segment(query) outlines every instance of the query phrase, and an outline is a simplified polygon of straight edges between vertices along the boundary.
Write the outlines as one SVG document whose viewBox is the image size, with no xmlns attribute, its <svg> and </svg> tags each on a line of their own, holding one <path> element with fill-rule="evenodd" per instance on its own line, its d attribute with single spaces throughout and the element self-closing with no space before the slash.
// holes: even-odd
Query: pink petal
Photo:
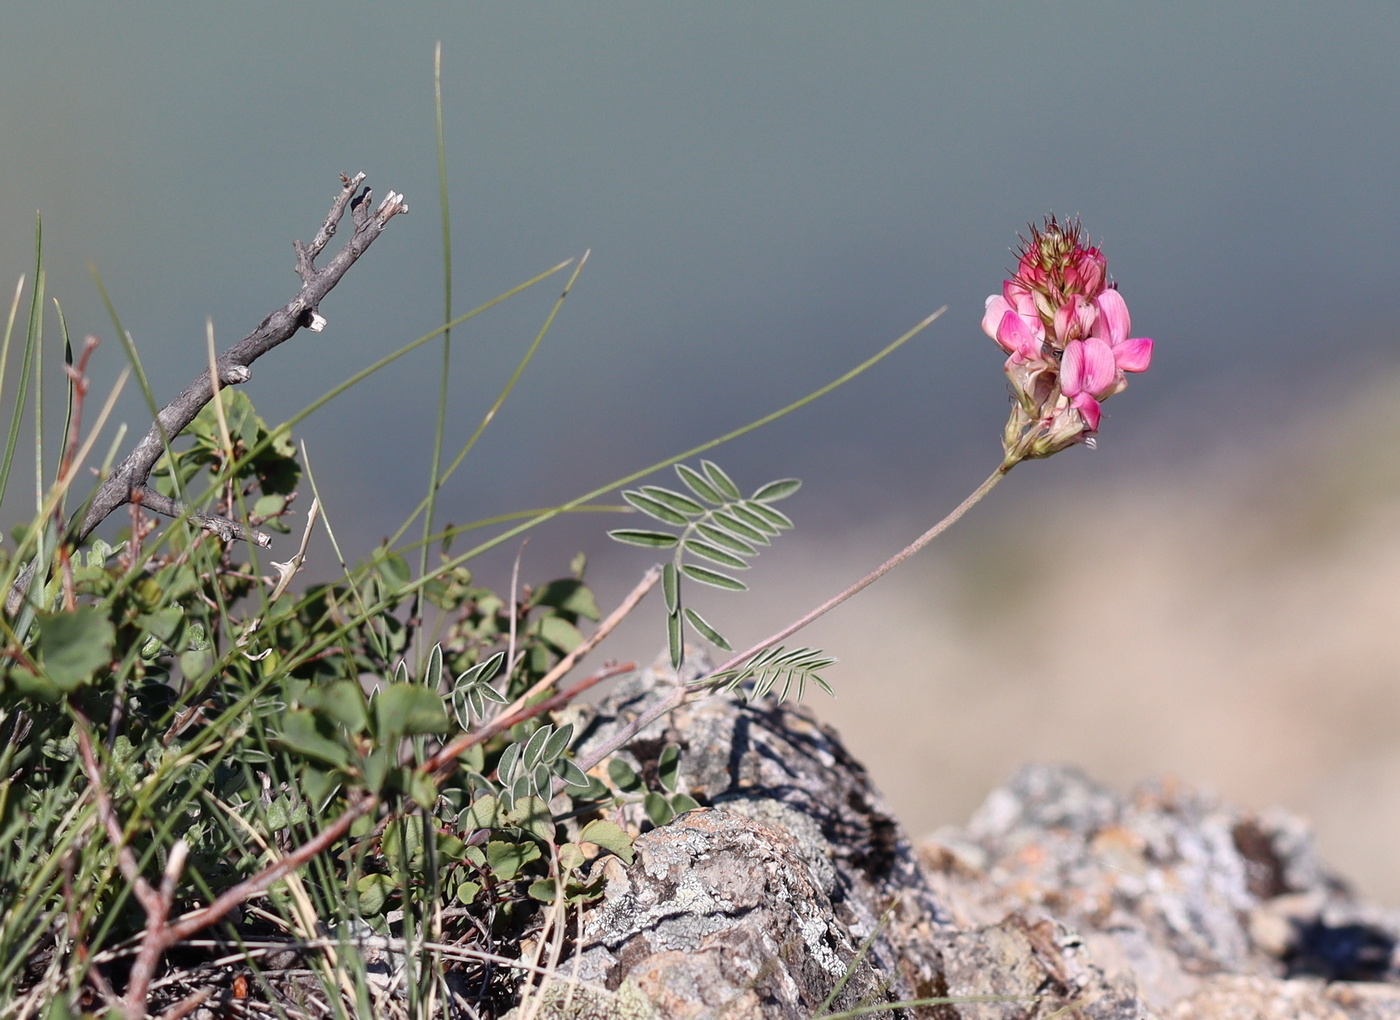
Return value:
<svg viewBox="0 0 1400 1020">
<path fill-rule="evenodd" d="M 1024 318 L 1013 311 L 1008 310 L 1003 316 L 996 331 L 995 338 L 1000 346 L 1009 353 L 1016 354 L 1028 359 L 1037 357 L 1040 351 L 1041 335 L 1039 330 L 1031 326 Z"/>
<path fill-rule="evenodd" d="M 1099 332 L 1111 345 L 1116 346 L 1128 338 L 1130 331 L 1130 318 L 1126 303 L 1117 290 L 1109 289 L 1099 295 L 1095 300 L 1100 312 Z"/>
<path fill-rule="evenodd" d="M 1095 396 L 1102 397 L 1112 389 L 1117 379 L 1117 366 L 1113 350 L 1108 343 L 1097 337 L 1092 336 L 1083 341 L 1084 355 L 1084 389 Z"/>
<path fill-rule="evenodd" d="M 989 337 L 996 339 L 998 326 L 1006 313 L 1013 310 L 1008 301 L 1002 295 L 991 295 L 986 299 L 984 316 L 982 320 L 982 328 Z"/>
<path fill-rule="evenodd" d="M 1091 334 L 1098 314 L 1093 304 L 1076 293 L 1071 299 L 1060 307 L 1055 313 L 1054 326 L 1056 338 L 1065 343 L 1075 339 L 1081 339 Z"/>
<path fill-rule="evenodd" d="M 1073 341 L 1066 345 L 1061 365 L 1061 391 L 1072 399 L 1083 393 L 1101 397 L 1114 386 L 1116 379 L 1116 366 L 1112 350 L 1106 342 L 1097 337 L 1090 337 L 1082 341 Z"/>
<path fill-rule="evenodd" d="M 1131 338 L 1113 348 L 1113 354 L 1119 369 L 1126 372 L 1145 372 L 1150 364 L 1153 351 L 1153 341 L 1149 338 Z"/>
<path fill-rule="evenodd" d="M 1035 301 L 1029 289 L 1020 280 L 1010 279 L 1003 282 L 1003 296 L 1010 306 L 1025 317 L 1030 318 L 1037 316 Z"/>
<path fill-rule="evenodd" d="M 1097 431 L 1101 418 L 1101 406 L 1098 401 L 1086 394 L 1081 393 L 1072 400 L 1072 404 L 1084 419 L 1089 432 Z"/>
<path fill-rule="evenodd" d="M 1073 397 L 1084 391 L 1085 355 L 1082 342 L 1076 341 L 1065 346 L 1060 367 L 1061 391 L 1068 396 Z"/>
</svg>

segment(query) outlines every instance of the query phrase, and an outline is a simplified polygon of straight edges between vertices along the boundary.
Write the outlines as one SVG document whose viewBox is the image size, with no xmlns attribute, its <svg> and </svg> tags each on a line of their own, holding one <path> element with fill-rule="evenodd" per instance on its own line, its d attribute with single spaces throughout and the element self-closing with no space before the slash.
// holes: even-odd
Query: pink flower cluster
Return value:
<svg viewBox="0 0 1400 1020">
<path fill-rule="evenodd" d="M 1107 277 L 1105 256 L 1082 236 L 1077 220 L 1061 226 L 1052 215 L 1041 230 L 1031 226 L 1029 238 L 1023 238 L 1015 276 L 1004 282 L 1002 293 L 988 297 L 981 327 L 1008 353 L 1005 368 L 1016 402 L 1004 438 L 1008 466 L 1022 459 L 1048 456 L 1075 443 L 1088 441 L 1100 424 L 1102 401 L 1126 388 L 1125 372 L 1145 372 L 1151 361 L 1153 340 L 1130 337 L 1130 319 L 1125 301 Z"/>
</svg>

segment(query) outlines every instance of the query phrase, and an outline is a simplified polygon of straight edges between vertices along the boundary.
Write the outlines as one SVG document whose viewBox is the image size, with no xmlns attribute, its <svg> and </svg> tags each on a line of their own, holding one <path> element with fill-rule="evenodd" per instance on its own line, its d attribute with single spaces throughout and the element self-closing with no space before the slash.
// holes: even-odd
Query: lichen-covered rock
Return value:
<svg viewBox="0 0 1400 1020">
<path fill-rule="evenodd" d="M 910 843 L 834 732 L 797 707 L 716 697 L 692 704 L 637 736 L 624 755 L 644 775 L 668 742 L 682 747 L 682 788 L 707 807 L 639 836 L 632 866 L 610 859 L 606 897 L 587 917 L 579 956 L 557 968 L 603 989 L 639 988 L 665 1017 L 809 1018 L 872 1005 L 965 996 L 998 996 L 1008 1001 L 898 1007 L 875 1015 L 956 1018 L 975 1005 L 977 1016 L 1029 1016 L 1090 995 L 1097 1003 L 1084 1015 L 1098 1020 L 1124 1020 L 1141 1015 L 1134 998 L 1110 987 L 1087 959 L 1070 948 L 1049 949 L 1057 936 L 1025 928 L 960 931 L 950 924 Z M 620 689 L 601 709 L 602 717 L 583 735 L 582 747 L 639 709 L 655 682 L 648 679 Z M 1012 945 L 1017 967 L 1005 972 L 987 964 Z M 1044 942 L 1045 952 L 1023 948 Z"/>
<path fill-rule="evenodd" d="M 1222 806 L 1210 798 L 1172 783 L 1146 784 L 1124 799 L 1068 767 L 1028 766 L 988 797 L 965 829 L 940 832 L 921 848 L 940 902 L 958 928 L 975 928 L 1011 916 L 1032 923 L 1056 922 L 1075 932 L 1089 955 L 1117 987 L 1132 987 L 1155 1015 L 1177 1017 L 1351 1018 L 1400 1017 L 1395 951 L 1400 934 L 1400 914 L 1359 903 L 1319 860 L 1305 824 L 1281 811 L 1254 815 Z"/>
<path fill-rule="evenodd" d="M 578 960 L 578 977 L 612 988 L 632 981 L 666 1017 L 710 1016 L 811 1018 L 837 983 L 850 976 L 837 1002 L 845 1009 L 880 996 L 879 977 L 867 961 L 856 962 L 860 947 L 848 928 L 835 920 L 832 901 L 820 870 L 812 868 L 794 836 L 783 829 L 720 809 L 700 809 L 638 840 L 636 863 L 625 869 L 613 858 L 605 901 L 585 925 L 585 948 Z"/>
<path fill-rule="evenodd" d="M 1318 859 L 1305 825 L 1284 813 L 1244 814 L 1172 784 L 1153 784 L 1124 799 L 1068 767 L 1028 767 L 990 796 L 966 828 L 941 832 L 916 853 L 835 733 L 795 707 L 712 698 L 690 705 L 638 735 L 623 755 L 642 775 L 654 775 L 661 750 L 670 742 L 682 747 L 681 787 L 704 806 L 660 828 L 650 828 L 639 808 L 622 818 L 642 828 L 633 864 L 606 857 L 607 894 L 586 914 L 581 941 L 531 1008 L 543 1020 L 617 1016 L 802 1020 L 869 1007 L 869 1015 L 937 1020 L 1025 1020 L 1060 1015 L 1086 1020 L 1400 1020 L 1400 980 L 1395 961 L 1400 915 L 1358 902 Z M 659 679 L 650 675 L 618 690 L 583 731 L 584 748 L 653 697 Z"/>
</svg>

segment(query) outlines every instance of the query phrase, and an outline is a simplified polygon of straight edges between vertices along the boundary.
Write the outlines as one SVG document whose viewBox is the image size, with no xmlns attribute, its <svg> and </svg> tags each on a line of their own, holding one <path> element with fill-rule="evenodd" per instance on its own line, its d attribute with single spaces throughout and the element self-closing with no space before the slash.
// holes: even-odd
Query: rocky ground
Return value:
<svg viewBox="0 0 1400 1020">
<path fill-rule="evenodd" d="M 586 916 L 579 952 L 559 965 L 554 982 L 532 994 L 517 1014 L 541 1017 L 811 1018 L 835 1014 L 939 1018 L 1238 1018 L 1357 1020 L 1400 1016 L 1400 913 L 1361 903 L 1317 857 L 1306 822 L 1282 813 L 1250 814 L 1173 784 L 1148 783 L 1124 798 L 1070 767 L 1029 765 L 992 793 L 966 826 L 913 846 L 835 733 L 798 708 L 713 698 L 688 707 L 640 736 L 628 750 L 643 770 L 669 741 L 682 745 L 685 787 L 704 807 L 639 837 L 632 865 L 608 857 L 608 895 Z M 594 733 L 636 710 L 651 680 L 620 689 L 602 708 Z"/>
</svg>

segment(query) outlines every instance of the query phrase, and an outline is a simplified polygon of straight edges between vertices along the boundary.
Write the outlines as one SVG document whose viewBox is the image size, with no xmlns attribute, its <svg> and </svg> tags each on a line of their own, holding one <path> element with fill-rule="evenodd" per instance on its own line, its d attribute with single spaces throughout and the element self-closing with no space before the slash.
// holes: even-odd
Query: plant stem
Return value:
<svg viewBox="0 0 1400 1020">
<path fill-rule="evenodd" d="M 851 585 L 795 621 L 730 659 L 705 677 L 691 684 L 678 683 L 674 690 L 612 736 L 577 764 L 586 771 L 631 739 L 654 720 L 682 705 L 693 690 L 709 683 L 717 676 L 742 665 L 754 656 L 805 627 L 855 595 L 916 554 L 962 517 L 997 485 L 1014 464 L 1004 462 L 982 483 L 952 511 L 907 546 Z"/>
<path fill-rule="evenodd" d="M 1004 465 L 999 467 L 982 484 L 951 512 L 907 546 L 860 579 L 806 614 L 743 652 L 737 654 L 710 673 L 711 678 L 745 663 L 754 655 L 776 644 L 805 627 L 855 595 L 916 554 L 946 530 L 994 488 L 1009 469 Z M 708 678 L 697 681 L 697 685 L 704 684 Z"/>
</svg>

